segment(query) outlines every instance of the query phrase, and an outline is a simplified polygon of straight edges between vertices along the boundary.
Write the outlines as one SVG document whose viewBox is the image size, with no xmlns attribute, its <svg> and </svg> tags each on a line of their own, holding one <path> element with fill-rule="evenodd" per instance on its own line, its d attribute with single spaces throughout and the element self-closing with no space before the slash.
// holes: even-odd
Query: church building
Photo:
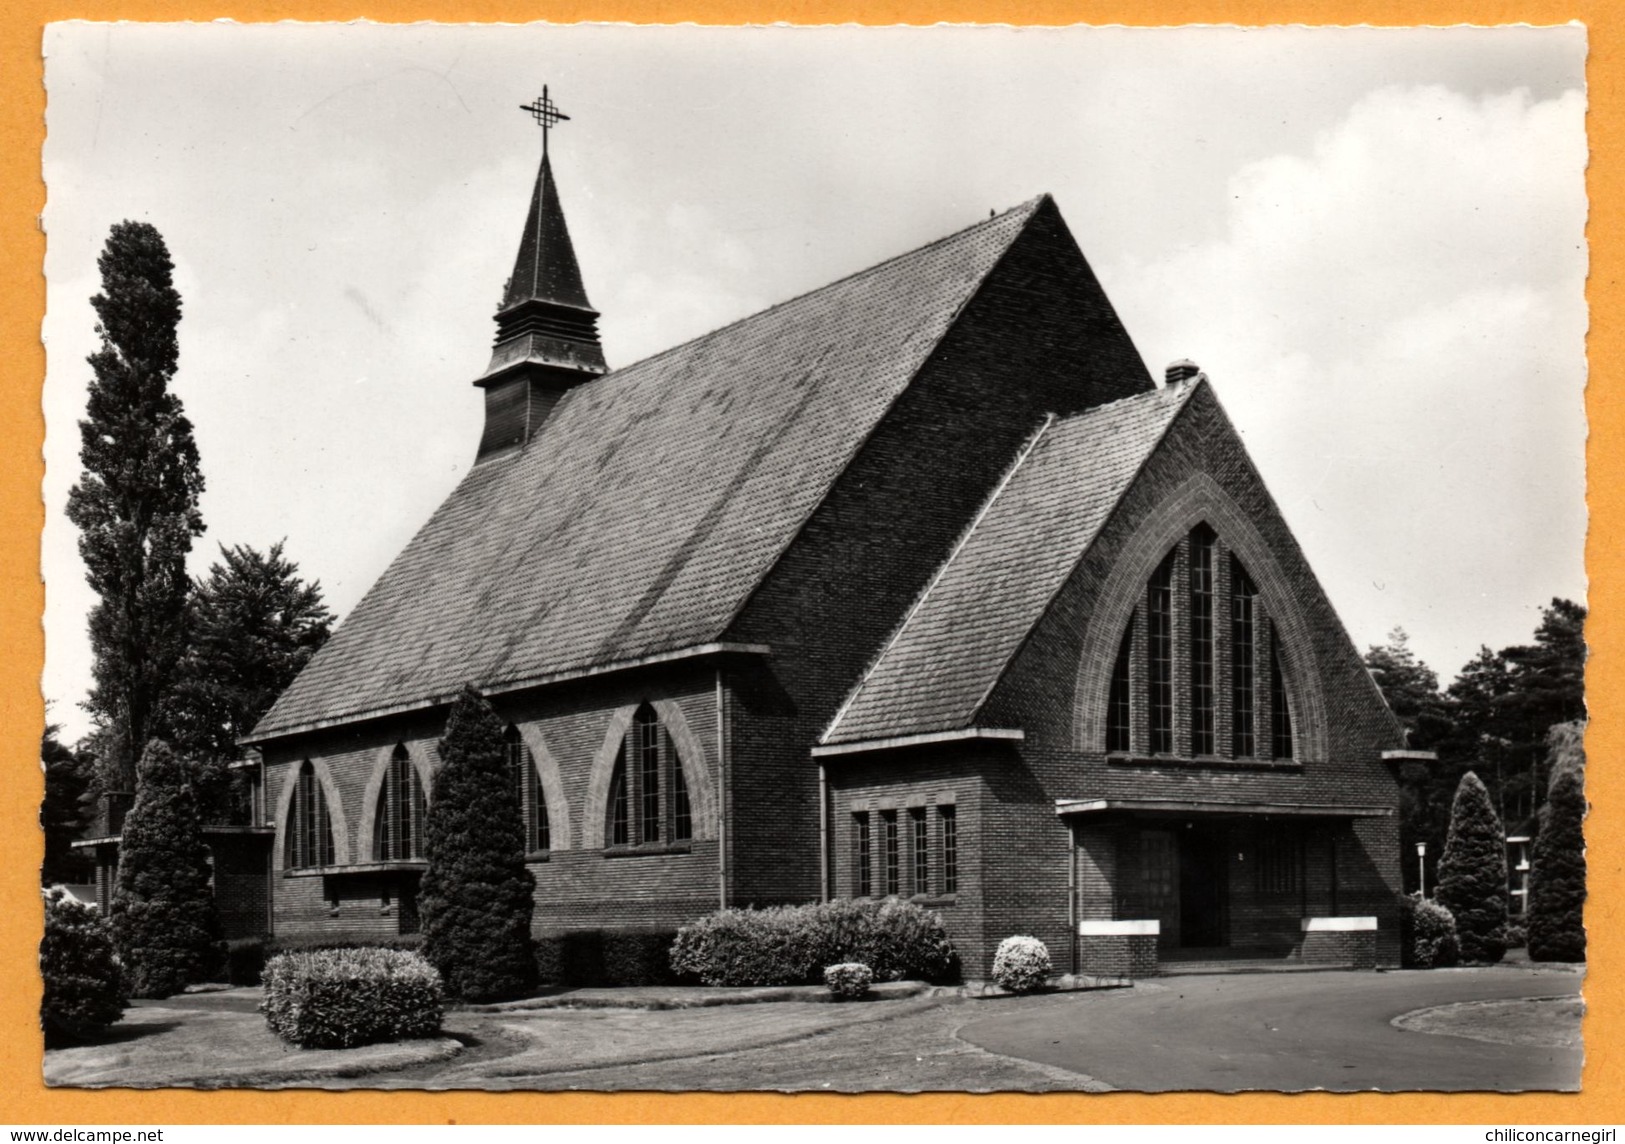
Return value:
<svg viewBox="0 0 1625 1144">
<path fill-rule="evenodd" d="M 998 941 L 1015 933 L 1044 939 L 1059 971 L 1149 973 L 1188 958 L 1396 964 L 1400 868 L 1395 761 L 1412 753 L 1205 376 L 1186 361 L 1153 378 L 1048 194 L 639 363 L 608 368 L 545 146 L 486 371 L 472 382 L 485 414 L 469 471 L 249 737 L 262 758 L 264 823 L 273 827 L 270 922 L 277 937 L 373 938 L 413 932 L 437 745 L 452 698 L 472 683 L 504 718 L 536 882 L 534 932 L 671 929 L 721 906 L 764 906 L 840 897 L 909 897 L 942 915 L 970 978 L 986 977 Z"/>
</svg>

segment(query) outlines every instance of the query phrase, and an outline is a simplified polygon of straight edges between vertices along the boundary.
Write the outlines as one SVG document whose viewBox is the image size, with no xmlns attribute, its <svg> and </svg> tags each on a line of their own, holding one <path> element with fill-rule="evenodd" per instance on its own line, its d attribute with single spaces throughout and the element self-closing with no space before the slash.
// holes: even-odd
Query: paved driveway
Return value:
<svg viewBox="0 0 1625 1144">
<path fill-rule="evenodd" d="M 1463 1037 L 1404 1031 L 1390 1024 L 1395 1016 L 1422 1008 L 1472 1001 L 1567 996 L 1578 992 L 1583 978 L 1573 971 L 1521 967 L 1419 972 L 1345 972 L 1171 977 L 1122 991 L 1053 998 L 1047 1006 L 1000 1012 L 995 1009 L 964 1024 L 958 1035 L 983 1049 L 1088 1075 L 1115 1088 L 1140 1091 L 1333 1090 L 1577 1090 L 1582 1060 L 1580 1049 L 1487 1043 Z"/>
</svg>

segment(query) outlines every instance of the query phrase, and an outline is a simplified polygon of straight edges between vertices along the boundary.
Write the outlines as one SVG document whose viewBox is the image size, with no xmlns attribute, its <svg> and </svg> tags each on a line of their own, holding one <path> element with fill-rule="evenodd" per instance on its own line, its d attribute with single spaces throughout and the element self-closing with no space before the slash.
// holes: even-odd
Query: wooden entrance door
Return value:
<svg viewBox="0 0 1625 1144">
<path fill-rule="evenodd" d="M 1184 947 L 1216 947 L 1228 944 L 1228 881 L 1226 839 L 1222 830 L 1196 825 L 1179 832 L 1179 885 L 1180 945 Z"/>
</svg>

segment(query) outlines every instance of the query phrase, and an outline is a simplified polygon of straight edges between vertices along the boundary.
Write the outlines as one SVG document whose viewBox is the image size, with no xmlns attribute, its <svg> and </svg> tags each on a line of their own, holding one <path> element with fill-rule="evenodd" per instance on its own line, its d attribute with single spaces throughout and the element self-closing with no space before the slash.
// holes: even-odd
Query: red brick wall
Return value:
<svg viewBox="0 0 1625 1144">
<path fill-rule="evenodd" d="M 998 813 L 989 822 L 991 852 L 1019 855 L 996 881 L 1009 885 L 988 902 L 989 931 L 1018 932 L 1040 928 L 1065 915 L 1065 830 L 1053 812 L 1055 799 L 1111 797 L 1398 806 L 1397 784 L 1378 751 L 1399 745 L 1395 725 L 1344 630 L 1209 391 L 1196 394 L 994 690 L 980 722 L 1024 728 L 1019 764 L 1004 774 Z M 1285 766 L 1107 762 L 1103 741 L 1079 741 L 1081 680 L 1109 673 L 1122 629 L 1090 640 L 1090 620 L 1103 609 L 1102 589 L 1149 519 L 1198 472 L 1207 474 L 1264 540 L 1282 576 L 1267 586 L 1283 616 L 1292 611 L 1303 624 L 1281 636 L 1305 641 L 1298 662 L 1314 664 L 1313 680 L 1300 675 L 1294 682 L 1323 706 L 1324 754 L 1305 751 Z M 1376 914 L 1381 920 L 1380 951 L 1385 960 L 1397 959 L 1397 911 L 1392 897 L 1400 886 L 1395 818 L 1340 820 L 1338 857 L 1339 908 L 1344 913 Z M 1277 912 L 1250 898 L 1245 877 L 1232 880 L 1232 940 L 1258 940 L 1280 928 Z M 1311 893 L 1326 894 L 1324 873 L 1311 880 Z M 1177 725 L 1175 743 L 1188 743 L 1188 726 Z M 1096 649 L 1096 658 L 1083 662 L 1086 647 Z"/>
<path fill-rule="evenodd" d="M 733 720 L 735 885 L 730 899 L 741 904 L 810 900 L 819 893 L 817 771 L 807 752 L 1046 413 L 1075 411 L 1150 388 L 1150 378 L 1053 206 L 1047 206 L 1013 245 L 907 391 L 899 398 L 733 624 L 728 638 L 770 645 L 775 652 L 766 672 L 738 678 Z"/>
<path fill-rule="evenodd" d="M 555 847 L 546 860 L 530 863 L 537 882 L 533 928 L 538 932 L 583 928 L 675 925 L 714 908 L 718 900 L 718 845 L 714 831 L 695 819 L 695 839 L 685 848 L 607 856 L 603 849 L 583 849 L 593 765 L 605 750 L 616 716 L 644 701 L 675 704 L 710 781 L 715 782 L 717 743 L 714 673 L 706 669 L 669 667 L 559 687 L 524 697 L 494 699 L 499 715 L 544 741 L 557 768 L 564 806 L 549 804 Z M 307 758 L 323 765 L 332 777 L 341 806 L 328 805 L 335 819 L 342 813 L 350 864 L 372 861 L 364 846 L 374 808 L 363 804 L 374 771 L 400 741 L 435 760 L 443 713 L 392 719 L 272 745 L 266 751 L 268 805 L 273 816 L 285 816 L 285 785 Z M 352 873 L 325 876 L 282 871 L 280 850 L 275 856 L 276 931 L 283 936 L 389 937 L 400 932 L 400 886 L 415 880 L 416 874 Z M 387 888 L 394 904 L 381 904 Z M 328 895 L 339 897 L 336 913 Z"/>
</svg>

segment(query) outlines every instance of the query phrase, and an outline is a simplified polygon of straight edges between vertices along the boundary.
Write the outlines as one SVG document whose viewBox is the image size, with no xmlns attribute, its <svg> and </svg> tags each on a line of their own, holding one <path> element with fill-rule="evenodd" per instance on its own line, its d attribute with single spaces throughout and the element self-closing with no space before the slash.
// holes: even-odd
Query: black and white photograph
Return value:
<svg viewBox="0 0 1625 1144">
<path fill-rule="evenodd" d="M 49 1087 L 690 1092 L 1579 1092 L 1585 976 L 1587 33 L 1582 26 L 1473 28 L 189 24 L 63 22 L 46 26 L 44 616 L 42 1074 Z"/>
</svg>

